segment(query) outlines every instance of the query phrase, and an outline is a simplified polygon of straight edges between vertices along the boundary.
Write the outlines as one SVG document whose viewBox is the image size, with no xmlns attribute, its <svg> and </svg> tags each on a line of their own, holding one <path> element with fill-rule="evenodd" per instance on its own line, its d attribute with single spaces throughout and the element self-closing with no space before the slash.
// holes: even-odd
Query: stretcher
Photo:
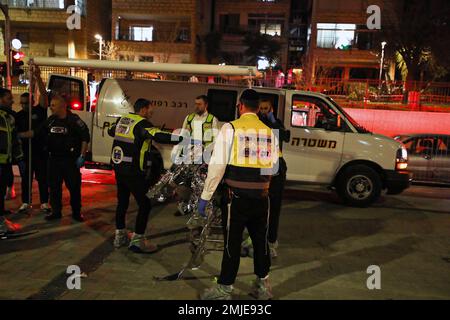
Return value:
<svg viewBox="0 0 450 320">
<path fill-rule="evenodd" d="M 221 212 L 219 202 L 215 199 L 209 203 L 206 209 L 207 217 L 204 217 L 199 214 L 197 208 L 204 185 L 207 174 L 207 165 L 182 164 L 174 167 L 161 177 L 160 181 L 153 187 L 149 191 L 147 196 L 152 199 L 157 199 L 162 196 L 167 198 L 171 197 L 177 185 L 184 184 L 189 184 L 192 192 L 187 204 L 193 212 L 187 224 L 189 231 L 190 252 L 191 256 L 188 262 L 182 268 L 179 272 L 165 276 L 153 277 L 159 281 L 172 281 L 181 279 L 186 270 L 195 270 L 199 268 L 203 262 L 206 254 L 210 251 L 218 250 L 223 251 L 223 241 Z"/>
</svg>

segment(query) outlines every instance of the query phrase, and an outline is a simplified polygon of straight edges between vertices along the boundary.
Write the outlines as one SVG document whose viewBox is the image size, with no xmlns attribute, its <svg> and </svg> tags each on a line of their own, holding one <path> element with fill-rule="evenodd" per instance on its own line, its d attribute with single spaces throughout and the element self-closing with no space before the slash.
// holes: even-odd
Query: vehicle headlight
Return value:
<svg viewBox="0 0 450 320">
<path fill-rule="evenodd" d="M 396 162 L 396 169 L 399 170 L 406 170 L 408 166 L 408 152 L 406 148 L 404 147 L 403 147 L 397 151 Z"/>
</svg>

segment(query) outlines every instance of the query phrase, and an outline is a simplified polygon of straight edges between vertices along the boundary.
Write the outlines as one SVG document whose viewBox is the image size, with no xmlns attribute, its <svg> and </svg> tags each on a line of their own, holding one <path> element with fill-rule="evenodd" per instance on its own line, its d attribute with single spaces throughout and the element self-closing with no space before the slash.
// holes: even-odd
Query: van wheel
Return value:
<svg viewBox="0 0 450 320">
<path fill-rule="evenodd" d="M 373 169 L 365 165 L 355 165 L 347 168 L 341 173 L 337 181 L 336 188 L 338 194 L 343 201 L 350 206 L 359 207 L 367 207 L 377 200 L 380 196 L 382 188 L 382 183 L 380 175 Z"/>
</svg>

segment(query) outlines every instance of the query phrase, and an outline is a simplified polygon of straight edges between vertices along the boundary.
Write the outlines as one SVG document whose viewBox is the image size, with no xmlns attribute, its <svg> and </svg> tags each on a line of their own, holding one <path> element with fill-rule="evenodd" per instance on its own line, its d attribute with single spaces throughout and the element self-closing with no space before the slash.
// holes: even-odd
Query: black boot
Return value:
<svg viewBox="0 0 450 320">
<path fill-rule="evenodd" d="M 82 214 L 78 213 L 79 214 L 72 214 L 72 219 L 78 222 L 80 222 L 80 223 L 85 221 L 86 220 Z"/>
<path fill-rule="evenodd" d="M 45 220 L 50 221 L 58 220 L 62 218 L 62 217 L 61 213 L 57 214 L 59 213 L 51 213 L 45 216 Z"/>
</svg>

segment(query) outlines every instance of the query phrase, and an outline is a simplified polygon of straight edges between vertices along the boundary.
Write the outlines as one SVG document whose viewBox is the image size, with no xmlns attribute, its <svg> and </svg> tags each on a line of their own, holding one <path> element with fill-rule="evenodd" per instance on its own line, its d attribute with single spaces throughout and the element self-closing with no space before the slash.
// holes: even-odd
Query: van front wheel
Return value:
<svg viewBox="0 0 450 320">
<path fill-rule="evenodd" d="M 382 188 L 382 184 L 380 175 L 375 170 L 368 166 L 364 165 L 357 165 L 346 168 L 340 175 L 336 184 L 336 190 L 341 199 L 348 205 L 356 207 L 367 207 L 377 200 L 380 196 Z"/>
</svg>

